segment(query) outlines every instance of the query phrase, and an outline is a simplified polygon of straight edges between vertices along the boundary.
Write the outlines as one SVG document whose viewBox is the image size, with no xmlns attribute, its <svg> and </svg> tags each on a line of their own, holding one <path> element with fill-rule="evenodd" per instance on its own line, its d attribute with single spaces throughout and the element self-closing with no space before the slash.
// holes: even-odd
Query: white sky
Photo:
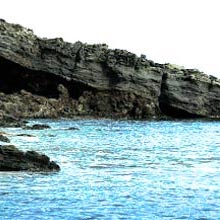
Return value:
<svg viewBox="0 0 220 220">
<path fill-rule="evenodd" d="M 180 65 L 189 68 L 196 68 L 208 74 L 215 75 L 220 78 L 220 0 L 61 0 L 1 0 L 0 9 L 0 17 L 9 22 L 18 23 L 26 27 L 33 29 L 38 36 L 50 38 L 57 37 L 63 37 L 64 40 L 71 42 L 79 41 L 90 43 L 107 43 L 110 48 L 114 48 L 125 49 L 138 55 L 145 54 L 147 58 L 160 63 L 165 63 L 167 62 Z"/>
</svg>

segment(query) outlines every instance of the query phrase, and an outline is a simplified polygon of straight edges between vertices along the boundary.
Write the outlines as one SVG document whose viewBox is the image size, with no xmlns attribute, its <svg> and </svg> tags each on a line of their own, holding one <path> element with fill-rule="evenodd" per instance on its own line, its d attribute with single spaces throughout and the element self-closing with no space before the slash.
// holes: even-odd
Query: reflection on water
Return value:
<svg viewBox="0 0 220 220">
<path fill-rule="evenodd" d="M 219 175 L 220 167 L 220 147 L 219 122 L 180 121 L 142 122 L 100 120 L 56 121 L 41 121 L 50 125 L 51 129 L 40 131 L 31 131 L 19 129 L 5 129 L 11 136 L 12 143 L 24 150 L 37 150 L 47 154 L 61 166 L 61 172 L 48 174 L 38 173 L 20 173 L 12 172 L 0 173 L 0 219 L 98 219 L 178 219 L 201 219 L 216 220 L 220 219 L 220 179 Z M 32 136 L 18 136 L 14 134 L 31 134 Z M 66 130 L 70 127 L 76 127 L 80 130 Z"/>
</svg>

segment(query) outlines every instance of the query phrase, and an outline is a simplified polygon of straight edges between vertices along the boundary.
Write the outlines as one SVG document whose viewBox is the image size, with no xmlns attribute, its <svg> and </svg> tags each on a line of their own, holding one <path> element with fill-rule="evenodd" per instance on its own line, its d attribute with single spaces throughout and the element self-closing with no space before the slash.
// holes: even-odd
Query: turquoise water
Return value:
<svg viewBox="0 0 220 220">
<path fill-rule="evenodd" d="M 30 220 L 39 219 L 67 220 L 72 219 L 93 219 L 108 220 L 112 219 L 139 220 L 175 219 L 220 220 L 220 122 L 184 121 L 162 121 L 158 122 L 152 121 L 143 122 L 131 121 L 113 121 L 107 120 L 45 121 L 32 121 L 31 123 L 42 122 L 50 125 L 51 129 L 40 131 L 31 131 L 18 129 L 4 129 L 10 136 L 12 143 L 24 150 L 37 150 L 48 155 L 61 166 L 61 171 L 57 173 L 42 174 L 38 173 L 4 173 L 0 172 L 0 219 Z M 14 134 L 34 134 L 34 137 L 21 137 Z M 70 127 L 76 127 L 80 130 L 66 130 Z"/>
</svg>

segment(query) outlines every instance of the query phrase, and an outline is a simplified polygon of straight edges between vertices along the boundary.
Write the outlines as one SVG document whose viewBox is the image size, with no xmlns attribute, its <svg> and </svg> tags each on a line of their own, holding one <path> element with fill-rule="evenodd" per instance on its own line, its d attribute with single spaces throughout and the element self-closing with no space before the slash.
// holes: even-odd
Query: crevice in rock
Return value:
<svg viewBox="0 0 220 220">
<path fill-rule="evenodd" d="M 114 68 L 108 66 L 106 63 L 102 63 L 103 74 L 105 74 L 105 75 L 108 79 L 109 80 L 108 85 L 109 83 L 108 87 L 110 88 L 110 92 L 114 91 L 117 84 L 121 82 L 122 80 L 123 82 L 123 78 L 121 76 L 120 78 L 120 73 L 117 73 L 117 71 L 113 69 Z"/>
<path fill-rule="evenodd" d="M 75 59 L 75 64 L 74 69 L 76 69 L 77 63 L 79 63 L 81 60 L 80 54 L 81 50 L 83 47 L 83 46 L 82 44 L 76 52 Z"/>
<path fill-rule="evenodd" d="M 166 115 L 165 111 L 166 112 L 165 102 L 166 102 L 164 95 L 166 87 L 166 85 L 167 73 L 165 72 L 163 72 L 161 81 L 160 90 L 160 94 L 158 98 L 159 109 L 160 109 L 161 114 L 165 114 Z"/>
</svg>

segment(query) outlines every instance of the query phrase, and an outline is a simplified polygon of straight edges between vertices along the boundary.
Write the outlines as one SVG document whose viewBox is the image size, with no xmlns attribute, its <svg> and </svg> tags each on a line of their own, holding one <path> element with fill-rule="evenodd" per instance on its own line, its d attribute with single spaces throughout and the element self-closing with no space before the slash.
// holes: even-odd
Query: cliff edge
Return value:
<svg viewBox="0 0 220 220">
<path fill-rule="evenodd" d="M 124 50 L 110 49 L 104 44 L 90 45 L 77 42 L 73 44 L 65 42 L 60 38 L 54 39 L 42 39 L 34 35 L 33 31 L 16 24 L 11 24 L 0 19 L 0 117 L 5 114 L 23 118 L 44 117 L 71 117 L 80 116 L 137 119 L 169 117 L 178 118 L 220 118 L 220 81 L 216 78 L 202 73 L 193 69 L 185 69 L 169 64 L 159 64 L 149 60 L 143 55 L 139 57 L 134 54 Z"/>
</svg>

